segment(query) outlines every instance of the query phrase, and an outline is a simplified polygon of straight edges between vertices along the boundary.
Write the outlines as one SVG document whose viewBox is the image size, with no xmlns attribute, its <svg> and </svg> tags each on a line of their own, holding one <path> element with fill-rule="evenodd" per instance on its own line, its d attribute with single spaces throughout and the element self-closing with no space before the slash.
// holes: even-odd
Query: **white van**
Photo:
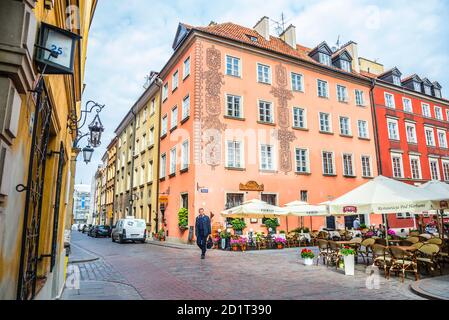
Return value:
<svg viewBox="0 0 449 320">
<path fill-rule="evenodd" d="M 113 228 L 111 236 L 112 242 L 119 241 L 120 244 L 126 241 L 131 241 L 135 242 L 137 241 L 145 243 L 147 235 L 146 228 L 146 224 L 145 220 L 141 219 L 137 219 L 129 217 L 125 218 L 127 219 L 122 219 L 118 220 L 114 228 Z"/>
</svg>

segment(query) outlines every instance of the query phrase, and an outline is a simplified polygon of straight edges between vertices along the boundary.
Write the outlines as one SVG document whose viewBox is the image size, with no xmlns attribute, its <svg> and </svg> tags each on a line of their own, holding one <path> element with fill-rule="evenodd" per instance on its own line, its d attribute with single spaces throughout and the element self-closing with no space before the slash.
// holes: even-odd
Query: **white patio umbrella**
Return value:
<svg viewBox="0 0 449 320">
<path fill-rule="evenodd" d="M 422 188 L 418 188 L 383 176 L 379 176 L 371 181 L 330 202 L 329 206 L 331 214 L 336 215 L 382 214 L 409 212 L 419 214 L 423 211 L 436 210 L 440 209 L 444 202 L 449 200 L 449 196 L 433 193 Z"/>
<path fill-rule="evenodd" d="M 423 189 L 433 193 L 436 194 L 449 198 L 449 185 L 443 182 L 435 180 L 428 182 L 425 184 L 419 187 Z M 443 200 L 441 204 L 440 202 L 440 216 L 441 220 L 440 233 L 441 238 L 444 238 L 444 212 L 449 210 L 447 200 L 445 204 Z"/>
<path fill-rule="evenodd" d="M 371 181 L 351 191 L 337 199 L 330 202 L 329 206 L 331 214 L 336 215 L 383 214 L 387 223 L 386 214 L 407 212 L 411 213 L 420 214 L 425 211 L 440 209 L 443 202 L 449 200 L 443 195 L 430 192 L 422 188 L 418 188 L 383 176 L 379 176 Z M 385 229 L 388 230 L 388 224 Z"/>
<path fill-rule="evenodd" d="M 310 217 L 312 226 L 312 217 L 316 217 L 327 216 L 329 215 L 328 207 L 325 205 L 311 205 L 306 202 L 300 201 L 295 201 L 285 205 L 284 209 L 287 210 L 288 216 L 295 216 L 301 218 L 301 228 L 304 224 L 303 217 Z"/>
<path fill-rule="evenodd" d="M 263 201 L 256 199 L 245 202 L 241 205 L 221 212 L 222 216 L 226 218 L 252 218 L 256 219 L 267 218 L 276 218 L 283 217 L 287 216 L 287 211 L 283 208 L 277 206 L 271 205 Z"/>
</svg>

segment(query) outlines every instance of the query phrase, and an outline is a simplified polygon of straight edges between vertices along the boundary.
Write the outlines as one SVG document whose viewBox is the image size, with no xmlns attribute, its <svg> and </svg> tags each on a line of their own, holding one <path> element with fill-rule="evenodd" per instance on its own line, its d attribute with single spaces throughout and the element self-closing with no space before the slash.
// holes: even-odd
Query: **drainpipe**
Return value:
<svg viewBox="0 0 449 320">
<path fill-rule="evenodd" d="M 157 162 L 156 175 L 157 179 L 156 180 L 156 209 L 155 207 L 156 212 L 156 216 L 158 216 L 159 210 L 159 200 L 160 186 L 159 182 L 160 168 L 160 159 L 161 143 L 160 139 L 161 121 L 162 98 L 163 81 L 159 78 L 159 74 L 155 79 L 155 83 L 159 88 L 159 101 L 157 105 L 158 110 L 156 110 L 158 118 L 158 132 L 157 138 L 158 140 L 157 155 L 159 158 Z M 155 229 L 155 233 L 159 231 L 159 223 L 160 222 L 156 221 Z M 150 211 L 150 220 L 152 217 L 152 215 Z M 164 221 L 161 222 L 164 223 Z M 154 172 L 153 175 L 154 177 Z"/>
<path fill-rule="evenodd" d="M 133 192 L 134 190 L 133 184 L 134 178 L 134 170 L 135 160 L 134 162 L 135 157 L 136 137 L 136 123 L 137 115 L 134 110 L 134 106 L 131 110 L 131 114 L 132 113 L 134 118 L 133 129 L 133 140 L 132 153 L 131 166 L 130 187 L 130 191 L 129 208 L 128 213 L 129 211 L 129 216 L 133 216 L 133 212 L 134 196 Z"/>
<path fill-rule="evenodd" d="M 377 113 L 375 101 L 374 96 L 374 90 L 377 83 L 377 79 L 372 79 L 370 93 L 370 98 L 372 106 L 372 109 L 371 107 L 373 121 L 374 135 L 376 151 L 376 160 L 378 172 L 379 175 L 382 175 L 382 166 L 380 150 L 380 146 L 378 132 L 378 128 Z"/>
</svg>

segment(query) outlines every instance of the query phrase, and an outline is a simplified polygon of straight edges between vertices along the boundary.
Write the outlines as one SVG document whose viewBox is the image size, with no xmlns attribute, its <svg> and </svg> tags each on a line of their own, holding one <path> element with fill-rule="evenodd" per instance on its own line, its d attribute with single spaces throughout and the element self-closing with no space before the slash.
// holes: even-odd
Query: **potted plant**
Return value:
<svg viewBox="0 0 449 320">
<path fill-rule="evenodd" d="M 265 218 L 267 219 L 263 219 L 263 223 L 267 228 L 269 231 L 269 233 L 271 228 L 271 233 L 275 233 L 278 226 L 279 227 L 280 225 L 278 219 L 274 218 Z"/>
<path fill-rule="evenodd" d="M 241 238 L 237 241 L 239 241 L 239 245 L 242 252 L 245 252 L 247 247 L 248 241 L 246 237 L 239 237 Z"/>
<path fill-rule="evenodd" d="M 238 251 L 240 243 L 240 241 L 236 239 L 231 239 L 230 242 L 231 247 L 232 251 Z"/>
<path fill-rule="evenodd" d="M 346 247 L 342 249 L 341 248 L 340 252 L 343 257 L 344 265 L 345 275 L 350 276 L 354 276 L 355 255 L 355 251 L 354 249 L 349 247 Z"/>
<path fill-rule="evenodd" d="M 278 249 L 283 249 L 285 247 L 286 243 L 286 239 L 280 237 L 276 237 L 274 240 L 274 241 L 276 244 Z"/>
<path fill-rule="evenodd" d="M 180 229 L 182 232 L 187 230 L 188 228 L 188 219 L 189 213 L 187 209 L 185 208 L 181 208 L 178 213 L 178 225 Z"/>
<path fill-rule="evenodd" d="M 241 235 L 243 230 L 246 228 L 246 224 L 244 220 L 245 219 L 233 219 L 231 222 L 232 228 L 235 230 L 236 234 L 237 234 Z"/>
<path fill-rule="evenodd" d="M 157 239 L 162 242 L 163 241 L 165 241 L 165 231 L 166 230 L 162 229 L 157 233 Z"/>
<path fill-rule="evenodd" d="M 315 256 L 315 255 L 312 250 L 307 249 L 303 249 L 301 252 L 301 256 L 304 260 L 304 264 L 307 266 L 309 266 L 313 265 L 313 260 Z"/>
</svg>

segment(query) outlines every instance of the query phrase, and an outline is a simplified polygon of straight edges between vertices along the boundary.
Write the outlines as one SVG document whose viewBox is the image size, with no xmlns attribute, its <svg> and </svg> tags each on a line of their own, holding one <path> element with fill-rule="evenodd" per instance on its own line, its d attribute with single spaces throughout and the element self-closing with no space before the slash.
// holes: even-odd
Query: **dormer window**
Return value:
<svg viewBox="0 0 449 320">
<path fill-rule="evenodd" d="M 422 91 L 421 90 L 421 87 L 419 83 L 418 82 L 414 82 L 413 84 L 414 86 L 414 90 L 418 92 Z"/>
<path fill-rule="evenodd" d="M 350 62 L 345 60 L 341 60 L 340 62 L 341 66 L 341 69 L 347 72 L 351 72 L 351 64 Z"/>
<path fill-rule="evenodd" d="M 431 87 L 430 87 L 426 85 L 424 87 L 424 93 L 427 95 L 431 95 Z"/>
<path fill-rule="evenodd" d="M 319 55 L 319 62 L 322 64 L 329 66 L 331 65 L 331 60 L 330 56 L 324 53 L 320 52 Z"/>
<path fill-rule="evenodd" d="M 401 80 L 399 76 L 397 76 L 393 75 L 393 83 L 398 86 L 401 86 Z"/>
<path fill-rule="evenodd" d="M 435 97 L 440 98 L 442 98 L 441 91 L 440 89 L 434 89 Z"/>
</svg>

